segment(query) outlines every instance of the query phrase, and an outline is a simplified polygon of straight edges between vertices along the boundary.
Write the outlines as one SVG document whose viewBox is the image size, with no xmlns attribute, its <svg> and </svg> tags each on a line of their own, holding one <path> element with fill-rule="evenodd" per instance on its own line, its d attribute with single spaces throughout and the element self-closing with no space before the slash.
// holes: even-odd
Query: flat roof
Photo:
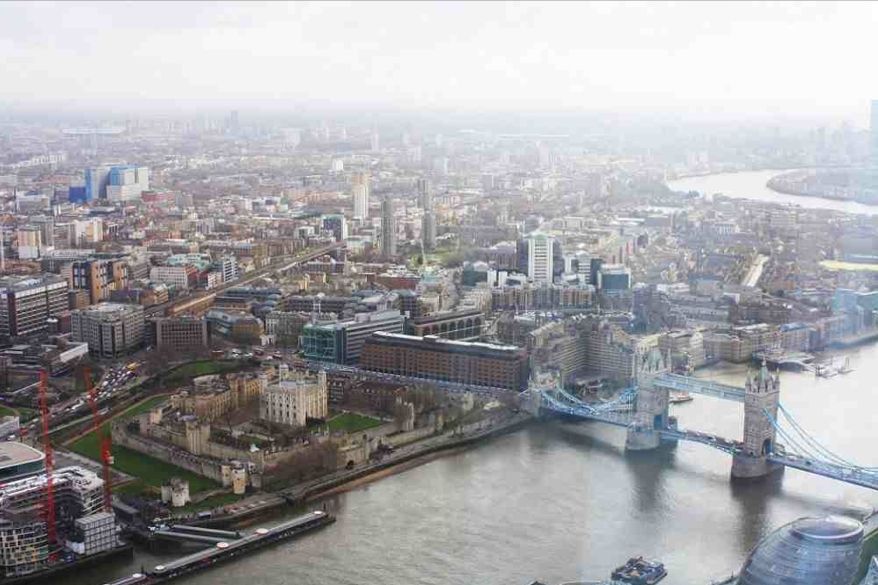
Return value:
<svg viewBox="0 0 878 585">
<path fill-rule="evenodd" d="M 16 275 L 7 276 L 0 278 L 0 292 L 6 293 L 13 292 L 20 292 L 39 287 L 42 287 L 66 282 L 63 278 L 57 275 L 49 273 L 20 276 Z"/>
<path fill-rule="evenodd" d="M 15 441 L 2 441 L 0 444 L 0 469 L 28 463 L 35 463 L 43 460 L 45 457 L 44 453 L 25 444 Z"/>
<path fill-rule="evenodd" d="M 415 347 L 424 348 L 430 347 L 437 348 L 451 352 L 472 351 L 508 356 L 523 353 L 524 349 L 517 346 L 492 344 L 481 342 L 471 342 L 447 339 L 431 335 L 423 337 L 396 333 L 379 331 L 372 334 L 372 339 L 392 343 L 398 343 Z"/>
</svg>

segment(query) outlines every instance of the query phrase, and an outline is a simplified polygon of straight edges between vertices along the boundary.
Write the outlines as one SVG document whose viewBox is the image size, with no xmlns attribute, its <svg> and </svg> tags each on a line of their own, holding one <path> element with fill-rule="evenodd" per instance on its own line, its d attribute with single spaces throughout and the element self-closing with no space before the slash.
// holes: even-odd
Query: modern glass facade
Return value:
<svg viewBox="0 0 878 585">
<path fill-rule="evenodd" d="M 864 533 L 863 525 L 858 521 L 842 517 L 830 516 L 821 518 L 802 518 L 782 527 L 765 537 L 752 551 L 741 570 L 738 585 L 852 585 L 859 565 Z"/>
</svg>

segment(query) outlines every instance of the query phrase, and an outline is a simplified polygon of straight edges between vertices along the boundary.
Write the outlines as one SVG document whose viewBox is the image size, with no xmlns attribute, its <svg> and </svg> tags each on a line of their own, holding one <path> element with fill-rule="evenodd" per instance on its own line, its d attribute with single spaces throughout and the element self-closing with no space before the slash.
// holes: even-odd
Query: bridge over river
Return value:
<svg viewBox="0 0 878 585">
<path fill-rule="evenodd" d="M 702 444 L 733 456 L 731 476 L 746 478 L 766 475 L 784 466 L 868 488 L 878 490 L 878 468 L 858 465 L 832 452 L 801 426 L 780 402 L 780 383 L 778 375 L 770 373 L 764 363 L 755 377 L 748 375 L 743 387 L 736 386 L 670 373 L 664 357 L 655 351 L 642 358 L 635 385 L 625 390 L 615 400 L 602 402 L 587 402 L 555 386 L 529 389 L 538 412 L 551 413 L 623 427 L 627 429 L 626 448 L 630 450 L 647 450 L 657 448 L 662 442 L 683 440 Z M 669 391 L 689 392 L 744 404 L 744 424 L 742 439 L 730 439 L 691 429 L 680 428 L 675 419 L 668 414 Z"/>
</svg>

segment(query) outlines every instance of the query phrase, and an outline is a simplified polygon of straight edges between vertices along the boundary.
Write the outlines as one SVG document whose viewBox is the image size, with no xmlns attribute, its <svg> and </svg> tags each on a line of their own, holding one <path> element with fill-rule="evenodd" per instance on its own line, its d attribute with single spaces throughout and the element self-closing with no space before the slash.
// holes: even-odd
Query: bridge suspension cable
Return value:
<svg viewBox="0 0 878 585">
<path fill-rule="evenodd" d="M 793 448 L 796 452 L 787 453 L 788 456 L 814 462 L 815 464 L 837 470 L 848 470 L 844 473 L 852 472 L 864 478 L 875 478 L 878 469 L 863 467 L 852 463 L 836 455 L 821 445 L 802 428 L 783 407 L 778 407 L 793 428 L 792 432 L 787 430 L 766 410 L 762 411 L 785 444 Z"/>
<path fill-rule="evenodd" d="M 809 446 L 818 454 L 820 459 L 828 460 L 833 463 L 843 466 L 868 471 L 878 471 L 877 467 L 865 467 L 852 462 L 834 453 L 823 445 L 807 432 L 783 406 L 779 404 L 778 407 L 784 418 L 802 439 Z"/>
</svg>

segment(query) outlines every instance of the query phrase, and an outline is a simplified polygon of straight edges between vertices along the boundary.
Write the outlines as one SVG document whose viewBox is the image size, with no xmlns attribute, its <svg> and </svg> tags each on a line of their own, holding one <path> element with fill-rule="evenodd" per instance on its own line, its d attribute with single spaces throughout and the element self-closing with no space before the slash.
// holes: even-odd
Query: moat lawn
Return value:
<svg viewBox="0 0 878 585">
<path fill-rule="evenodd" d="M 338 431 L 343 431 L 351 433 L 360 431 L 381 425 L 382 421 L 378 419 L 350 412 L 345 412 L 330 419 L 327 423 L 328 427 L 331 432 Z"/>
<path fill-rule="evenodd" d="M 122 446 L 112 446 L 112 453 L 114 460 L 113 468 L 128 475 L 138 478 L 147 486 L 158 488 L 172 477 L 179 477 L 188 481 L 190 486 L 190 493 L 195 493 L 206 490 L 218 488 L 218 483 L 176 466 L 153 457 L 148 456 Z M 92 431 L 73 442 L 68 448 L 74 452 L 100 462 L 100 441 L 96 433 Z M 163 401 L 167 400 L 167 396 L 155 396 L 136 404 L 124 412 L 121 417 L 128 418 L 147 411 Z"/>
</svg>

